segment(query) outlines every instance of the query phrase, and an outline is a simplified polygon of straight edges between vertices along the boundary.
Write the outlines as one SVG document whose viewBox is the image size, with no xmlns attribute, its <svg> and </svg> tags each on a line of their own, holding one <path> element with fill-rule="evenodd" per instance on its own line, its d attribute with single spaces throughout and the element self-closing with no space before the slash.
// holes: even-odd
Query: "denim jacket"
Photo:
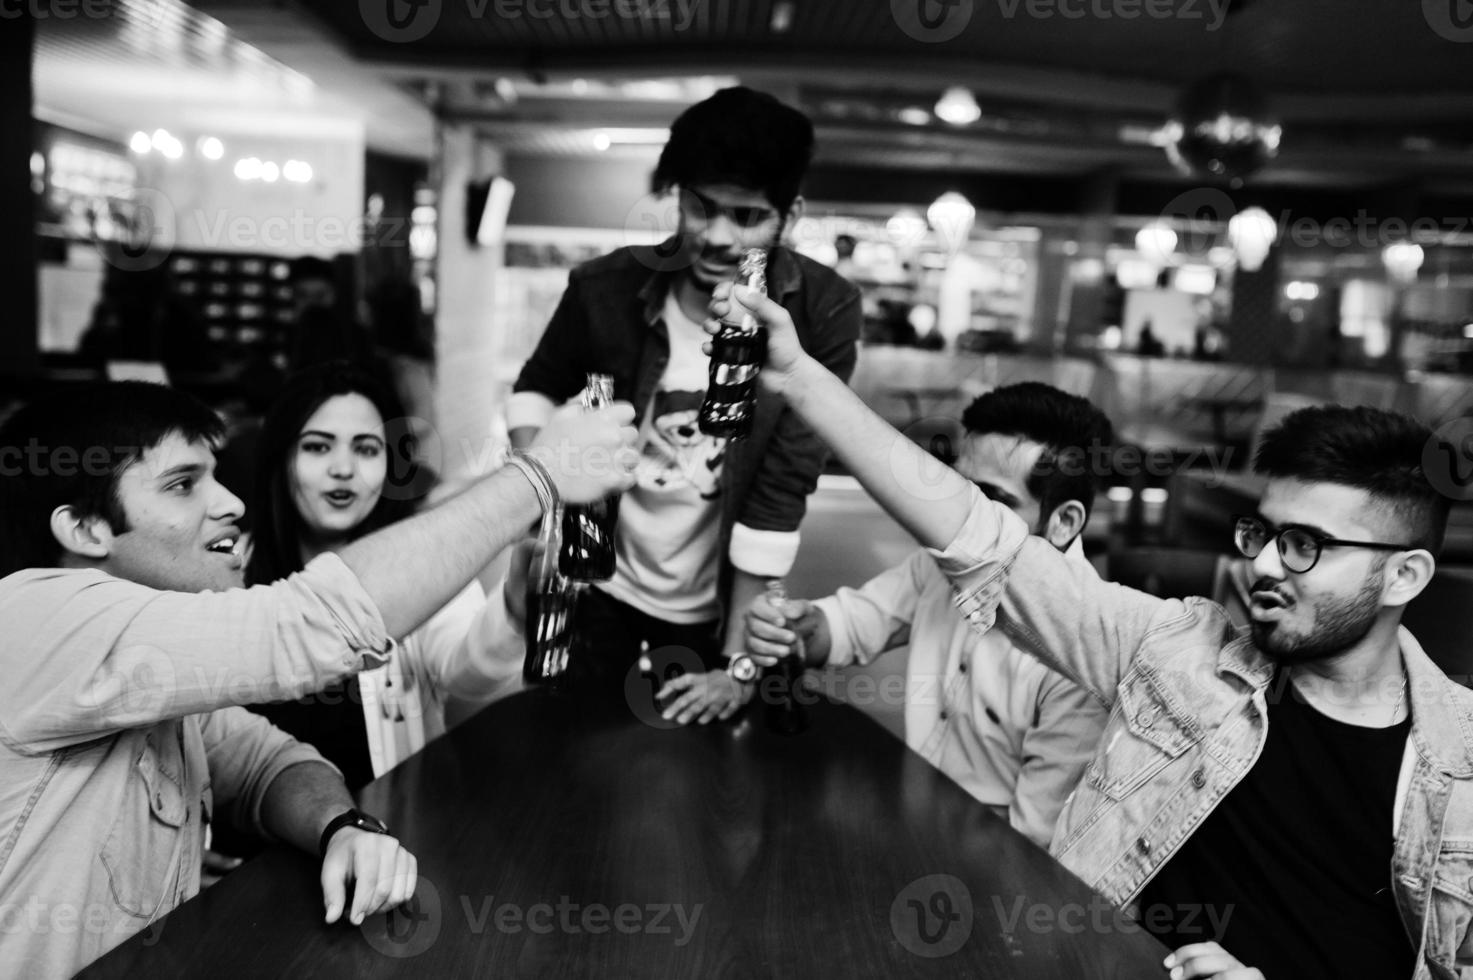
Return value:
<svg viewBox="0 0 1473 980">
<path fill-rule="evenodd" d="M 559 403 L 580 392 L 590 371 L 612 374 L 616 398 L 629 400 L 641 414 L 647 411 L 670 358 L 670 344 L 662 308 L 674 274 L 668 271 L 673 240 L 658 246 L 621 248 L 572 270 L 567 288 L 541 340 L 517 379 L 513 390 L 538 392 Z M 751 436 L 730 442 L 722 473 L 722 520 L 719 554 L 727 555 L 735 524 L 761 532 L 797 532 L 827 455 L 827 448 L 779 398 L 759 396 Z M 847 380 L 855 367 L 862 316 L 858 288 L 822 265 L 782 247 L 772 249 L 768 266 L 768 294 L 790 312 L 803 347 L 837 377 Z M 729 562 L 723 562 L 718 595 L 725 596 L 729 579 Z M 763 570 L 777 577 L 786 572 L 784 568 Z"/>
<path fill-rule="evenodd" d="M 1266 692 L 1275 664 L 1231 624 L 1221 607 L 1205 599 L 1163 600 L 1111 583 L 1073 566 L 1005 509 L 978 495 L 969 520 L 944 552 L 933 552 L 955 587 L 958 606 L 977 629 L 999 624 L 1017 643 L 1112 706 L 1103 741 L 1062 812 L 1051 850 L 1065 865 L 1109 899 L 1125 906 L 1135 902 L 1144 886 L 1256 762 L 1268 736 Z M 1473 978 L 1473 692 L 1448 681 L 1404 627 L 1399 635 L 1411 706 L 1411 728 L 1397 789 L 1395 845 L 1389 881 L 1404 925 L 1418 956 L 1413 980 Z"/>
</svg>

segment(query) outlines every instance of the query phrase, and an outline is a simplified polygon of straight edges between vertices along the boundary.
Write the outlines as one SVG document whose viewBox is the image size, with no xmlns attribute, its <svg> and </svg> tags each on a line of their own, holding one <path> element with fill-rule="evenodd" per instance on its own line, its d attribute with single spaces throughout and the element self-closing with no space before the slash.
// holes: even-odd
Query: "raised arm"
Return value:
<svg viewBox="0 0 1473 980">
<path fill-rule="evenodd" d="M 445 604 L 503 549 L 521 538 L 542 512 L 531 482 L 519 472 L 508 467 L 485 478 L 441 506 L 362 538 L 338 552 L 341 558 L 356 575 L 378 609 L 390 636 L 406 636 Z M 561 496 L 568 502 L 589 502 L 626 489 L 632 484 L 633 409 L 625 402 L 593 413 L 573 405 L 557 411 L 532 443 L 530 451 L 544 461 Z"/>
<path fill-rule="evenodd" d="M 854 392 L 802 350 L 786 311 L 766 298 L 743 289 L 737 299 L 767 327 L 768 359 L 760 377 L 765 388 L 780 395 L 819 436 L 884 509 L 931 550 L 956 591 L 958 607 L 976 630 L 991 629 L 1001 607 L 1003 622 L 1022 647 L 1076 680 L 1106 703 L 1153 619 L 1162 612 L 1162 600 L 1103 582 L 1039 538 L 1031 537 L 1025 524 L 1007 508 L 987 499 L 975 486 L 905 437 L 868 408 Z M 718 285 L 711 307 L 716 320 L 729 312 L 732 288 Z"/>
</svg>

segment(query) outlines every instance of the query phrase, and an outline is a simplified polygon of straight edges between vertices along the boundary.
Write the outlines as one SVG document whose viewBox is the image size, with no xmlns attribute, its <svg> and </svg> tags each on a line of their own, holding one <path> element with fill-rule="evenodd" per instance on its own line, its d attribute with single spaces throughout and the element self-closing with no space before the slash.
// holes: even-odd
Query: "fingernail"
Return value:
<svg viewBox="0 0 1473 980">
<path fill-rule="evenodd" d="M 354 914 L 352 917 L 352 923 L 355 925 L 361 925 L 364 919 L 364 914 L 360 912 Z"/>
<path fill-rule="evenodd" d="M 1171 980 L 1180 980 L 1184 975 L 1184 970 L 1180 967 L 1175 967 L 1170 972 Z"/>
<path fill-rule="evenodd" d="M 335 905 L 328 905 L 326 911 L 325 920 L 329 922 L 333 921 L 337 914 L 339 908 Z"/>
<path fill-rule="evenodd" d="M 1176 958 L 1174 953 L 1167 956 L 1163 962 L 1163 966 L 1169 969 L 1176 965 Z"/>
</svg>

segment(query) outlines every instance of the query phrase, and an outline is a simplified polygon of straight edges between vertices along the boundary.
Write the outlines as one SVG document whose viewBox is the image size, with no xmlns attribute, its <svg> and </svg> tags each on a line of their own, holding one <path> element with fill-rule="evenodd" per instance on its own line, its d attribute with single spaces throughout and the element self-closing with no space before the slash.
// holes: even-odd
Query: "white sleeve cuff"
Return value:
<svg viewBox="0 0 1473 980">
<path fill-rule="evenodd" d="M 796 531 L 759 531 L 737 522 L 733 527 L 729 549 L 729 558 L 736 568 L 751 575 L 764 578 L 780 578 L 788 574 L 796 558 L 800 541 L 800 533 Z"/>
<path fill-rule="evenodd" d="M 828 596 L 813 601 L 813 606 L 823 614 L 827 623 L 830 640 L 830 650 L 825 666 L 834 667 L 849 666 L 857 662 L 856 651 L 850 639 L 850 631 L 837 596 Z"/>
<path fill-rule="evenodd" d="M 511 394 L 506 404 L 506 419 L 508 431 L 513 431 L 520 428 L 531 427 L 539 429 L 546 425 L 556 406 L 554 402 L 545 395 L 532 391 L 523 391 Z"/>
</svg>

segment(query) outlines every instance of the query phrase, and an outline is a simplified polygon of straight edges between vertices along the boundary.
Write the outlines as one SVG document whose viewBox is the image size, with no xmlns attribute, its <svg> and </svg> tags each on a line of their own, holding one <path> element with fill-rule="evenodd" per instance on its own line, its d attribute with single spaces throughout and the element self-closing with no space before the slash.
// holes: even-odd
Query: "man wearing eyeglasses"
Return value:
<svg viewBox="0 0 1473 980">
<path fill-rule="evenodd" d="M 1435 436 L 1410 418 L 1367 408 L 1321 407 L 1297 411 L 1266 436 L 1254 465 L 1269 480 L 1256 514 L 1236 520 L 1233 539 L 1252 564 L 1249 630 L 1234 630 L 1221 607 L 1205 599 L 1164 600 L 1095 579 L 1028 534 L 1026 525 L 967 482 L 906 444 L 797 347 L 780 308 L 745 291 L 740 296 L 769 327 L 769 351 L 761 382 L 809 422 L 878 501 L 928 547 L 952 582 L 963 614 L 980 630 L 997 623 L 1023 647 L 1113 705 L 1101 744 L 1061 815 L 1051 850 L 1064 864 L 1111 900 L 1127 906 L 1176 949 L 1164 963 L 1172 979 L 1470 977 L 1473 966 L 1473 693 L 1447 680 L 1400 623 L 1403 609 L 1431 580 L 1450 506 L 1421 468 Z M 731 302 L 724 287 L 712 303 L 718 314 Z"/>
<path fill-rule="evenodd" d="M 624 247 L 574 269 L 558 308 L 515 385 L 507 410 L 511 441 L 520 447 L 540 428 L 554 405 L 580 392 L 588 371 L 612 374 L 616 397 L 634 402 L 641 419 L 639 483 L 621 499 L 616 539 L 617 565 L 613 578 L 590 589 L 580 599 L 574 630 L 581 640 L 569 661 L 572 685 L 621 698 L 642 643 L 650 648 L 677 647 L 697 652 L 707 668 L 701 683 L 728 683 L 723 667 L 742 641 L 739 617 L 728 617 L 725 632 L 719 632 L 723 608 L 743 609 L 762 591 L 765 580 L 785 576 L 797 555 L 799 525 L 827 455 L 821 441 L 775 397 L 759 397 L 751 436 L 731 442 L 701 434 L 695 420 L 709 380 L 702 325 L 714 285 L 734 278 L 744 249 L 768 249 L 767 292 L 789 311 L 802 345 L 832 373 L 846 379 L 854 368 L 862 315 L 857 288 L 827 268 L 778 244 L 803 212 L 800 190 L 813 147 L 813 124 L 800 112 L 763 93 L 739 86 L 719 91 L 677 117 L 653 175 L 656 192 L 673 192 L 678 214 L 677 234 L 657 247 Z"/>
</svg>

